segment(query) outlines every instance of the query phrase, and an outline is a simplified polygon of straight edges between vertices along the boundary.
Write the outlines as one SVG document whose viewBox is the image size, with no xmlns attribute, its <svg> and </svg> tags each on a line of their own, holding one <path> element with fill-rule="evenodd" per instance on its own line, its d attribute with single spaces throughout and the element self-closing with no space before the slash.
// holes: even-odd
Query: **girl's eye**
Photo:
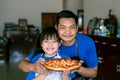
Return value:
<svg viewBox="0 0 120 80">
<path fill-rule="evenodd" d="M 49 42 L 46 40 L 44 40 L 44 42 Z"/>
<path fill-rule="evenodd" d="M 57 40 L 52 41 L 55 42 L 57 42 Z"/>
</svg>

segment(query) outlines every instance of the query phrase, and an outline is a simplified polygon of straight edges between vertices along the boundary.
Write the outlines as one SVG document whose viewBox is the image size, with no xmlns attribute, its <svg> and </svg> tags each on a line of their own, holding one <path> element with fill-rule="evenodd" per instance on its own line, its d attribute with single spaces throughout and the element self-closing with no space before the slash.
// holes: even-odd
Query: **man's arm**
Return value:
<svg viewBox="0 0 120 80">
<path fill-rule="evenodd" d="M 28 59 L 29 58 L 26 58 L 24 59 L 20 62 L 19 67 L 22 71 L 27 72 L 33 71 L 40 74 L 47 74 L 49 71 L 41 64 L 41 60 L 39 60 L 35 63 L 30 63 Z"/>
<path fill-rule="evenodd" d="M 89 68 L 81 66 L 77 71 L 78 73 L 85 77 L 94 77 L 92 78 L 96 77 L 97 73 L 97 71 L 98 67 L 93 68 Z"/>
<path fill-rule="evenodd" d="M 25 72 L 29 72 L 32 71 L 33 66 L 34 65 L 30 63 L 26 57 L 25 59 L 23 59 L 20 63 L 18 67 L 23 71 Z"/>
</svg>

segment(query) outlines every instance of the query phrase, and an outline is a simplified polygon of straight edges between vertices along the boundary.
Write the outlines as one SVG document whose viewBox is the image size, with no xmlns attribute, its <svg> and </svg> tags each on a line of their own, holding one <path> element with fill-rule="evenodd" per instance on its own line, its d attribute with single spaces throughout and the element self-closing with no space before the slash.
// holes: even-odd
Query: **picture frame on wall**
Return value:
<svg viewBox="0 0 120 80">
<path fill-rule="evenodd" d="M 18 19 L 18 25 L 21 26 L 27 26 L 27 19 Z"/>
<path fill-rule="evenodd" d="M 14 23 L 12 22 L 7 22 L 5 23 L 4 24 L 5 30 L 12 30 L 14 26 Z"/>
</svg>

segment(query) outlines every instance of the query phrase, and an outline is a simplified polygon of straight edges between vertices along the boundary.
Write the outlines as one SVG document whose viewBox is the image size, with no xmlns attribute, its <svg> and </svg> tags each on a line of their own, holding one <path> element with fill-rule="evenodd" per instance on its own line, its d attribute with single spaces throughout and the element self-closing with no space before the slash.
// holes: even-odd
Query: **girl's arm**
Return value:
<svg viewBox="0 0 120 80">
<path fill-rule="evenodd" d="M 43 74 L 39 75 L 35 78 L 31 80 L 44 80 L 45 79 L 47 75 L 41 75 Z"/>
<path fill-rule="evenodd" d="M 62 77 L 63 80 L 71 80 L 70 76 L 69 78 L 70 71 L 68 70 L 66 70 L 61 73 Z"/>
<path fill-rule="evenodd" d="M 63 80 L 71 80 L 71 79 L 68 75 L 66 76 L 62 75 Z"/>
</svg>

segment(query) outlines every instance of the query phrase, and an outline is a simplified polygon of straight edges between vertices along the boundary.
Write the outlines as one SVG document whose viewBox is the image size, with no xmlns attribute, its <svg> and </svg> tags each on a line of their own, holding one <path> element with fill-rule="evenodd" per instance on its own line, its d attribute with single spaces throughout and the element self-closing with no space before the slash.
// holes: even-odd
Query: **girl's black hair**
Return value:
<svg viewBox="0 0 120 80">
<path fill-rule="evenodd" d="M 37 54 L 42 53 L 44 54 L 44 52 L 41 46 L 42 41 L 46 39 L 46 40 L 55 38 L 58 42 L 60 42 L 60 38 L 56 29 L 55 28 L 55 27 L 50 26 L 45 28 L 44 28 L 40 34 L 37 41 L 36 45 L 35 52 L 32 58 L 36 56 Z"/>
</svg>

